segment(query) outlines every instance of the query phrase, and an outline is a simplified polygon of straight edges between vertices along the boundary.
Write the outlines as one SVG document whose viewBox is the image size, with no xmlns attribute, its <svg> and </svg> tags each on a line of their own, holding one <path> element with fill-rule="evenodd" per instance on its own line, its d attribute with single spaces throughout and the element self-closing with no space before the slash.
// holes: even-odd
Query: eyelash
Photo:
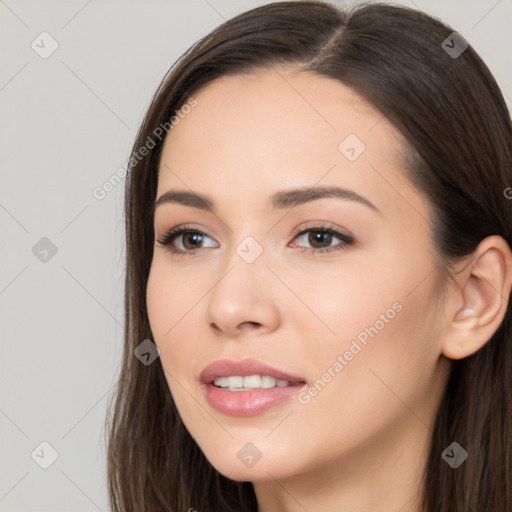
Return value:
<svg viewBox="0 0 512 512">
<path fill-rule="evenodd" d="M 307 226 L 302 229 L 293 231 L 292 240 L 311 231 L 332 234 L 343 241 L 332 247 L 317 249 L 306 247 L 297 247 L 302 252 L 308 252 L 316 255 L 322 253 L 340 250 L 344 250 L 350 246 L 355 245 L 355 240 L 351 237 L 342 233 L 327 225 L 316 225 L 312 226 Z M 157 241 L 160 245 L 173 254 L 183 256 L 187 255 L 192 256 L 196 255 L 202 248 L 184 251 L 173 246 L 171 244 L 177 237 L 184 233 L 193 233 L 201 235 L 208 236 L 207 234 L 197 229 L 190 226 L 183 226 L 169 230 L 162 239 Z"/>
</svg>

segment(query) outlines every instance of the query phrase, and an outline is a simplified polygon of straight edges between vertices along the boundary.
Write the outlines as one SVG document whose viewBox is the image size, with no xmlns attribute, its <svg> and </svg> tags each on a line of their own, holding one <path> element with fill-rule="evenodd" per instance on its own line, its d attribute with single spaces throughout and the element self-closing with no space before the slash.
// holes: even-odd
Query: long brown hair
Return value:
<svg viewBox="0 0 512 512">
<path fill-rule="evenodd" d="M 163 142 L 162 131 L 187 100 L 217 77 L 288 64 L 332 78 L 356 90 L 404 135 L 410 157 L 407 173 L 411 182 L 425 195 L 433 211 L 432 225 L 435 244 L 444 271 L 450 276 L 451 264 L 471 253 L 485 236 L 500 235 L 512 246 L 512 206 L 504 191 L 512 185 L 512 124 L 506 104 L 493 75 L 471 46 L 466 47 L 450 26 L 417 10 L 386 4 L 366 4 L 345 8 L 321 1 L 288 1 L 266 4 L 231 18 L 196 43 L 173 65 L 155 93 L 135 140 L 125 191 L 126 255 L 124 352 L 118 385 L 108 408 L 108 491 L 113 512 L 199 511 L 204 512 L 257 512 L 257 502 L 251 482 L 231 481 L 213 468 L 183 425 L 171 395 L 159 358 L 147 367 L 134 356 L 134 350 L 144 339 L 152 339 L 146 306 L 146 287 L 154 248 L 153 203 L 156 197 L 159 163 Z M 489 342 L 471 356 L 454 362 L 437 415 L 424 480 L 423 511 L 428 512 L 512 511 L 512 371 L 511 306 L 509 302 L 505 318 Z M 456 440 L 470 455 L 458 469 L 452 469 L 441 457 L 442 452 Z M 138 152 L 145 146 L 148 153 L 141 159 Z"/>
</svg>

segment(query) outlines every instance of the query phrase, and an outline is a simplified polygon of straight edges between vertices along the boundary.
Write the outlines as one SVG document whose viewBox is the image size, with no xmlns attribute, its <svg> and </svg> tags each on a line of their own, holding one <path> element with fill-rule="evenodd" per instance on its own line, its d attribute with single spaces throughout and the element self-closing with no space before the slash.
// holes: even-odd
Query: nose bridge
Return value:
<svg viewBox="0 0 512 512">
<path fill-rule="evenodd" d="M 266 252 L 262 244 L 253 235 L 245 235 L 238 244 L 234 245 L 229 255 L 225 255 L 225 260 L 222 266 L 222 273 L 208 296 L 207 321 L 209 325 L 215 324 L 221 330 L 234 332 L 243 323 L 260 324 L 272 329 L 277 320 L 278 309 L 272 289 L 271 281 L 274 277 L 267 267 L 268 260 Z"/>
<path fill-rule="evenodd" d="M 213 291 L 218 295 L 226 290 L 234 298 L 241 295 L 246 299 L 249 299 L 265 290 L 268 286 L 267 280 L 271 275 L 267 268 L 267 255 L 262 243 L 258 242 L 253 235 L 248 235 L 243 237 L 241 242 L 234 244 L 222 265 L 222 277 L 217 282 Z"/>
</svg>

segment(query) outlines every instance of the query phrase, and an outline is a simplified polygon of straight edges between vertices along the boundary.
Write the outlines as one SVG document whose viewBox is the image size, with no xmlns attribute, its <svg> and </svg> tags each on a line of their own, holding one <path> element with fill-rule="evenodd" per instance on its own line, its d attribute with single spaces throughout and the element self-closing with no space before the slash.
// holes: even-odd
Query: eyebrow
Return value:
<svg viewBox="0 0 512 512">
<path fill-rule="evenodd" d="M 324 186 L 320 187 L 303 187 L 275 192 L 269 199 L 269 206 L 273 209 L 282 209 L 296 206 L 320 199 L 327 198 L 335 198 L 357 202 L 366 206 L 382 215 L 382 212 L 369 200 L 353 191 L 335 186 Z M 204 210 L 215 214 L 215 207 L 214 202 L 210 197 L 193 192 L 173 189 L 162 194 L 154 203 L 154 210 L 163 204 L 170 203 L 174 203 Z"/>
</svg>

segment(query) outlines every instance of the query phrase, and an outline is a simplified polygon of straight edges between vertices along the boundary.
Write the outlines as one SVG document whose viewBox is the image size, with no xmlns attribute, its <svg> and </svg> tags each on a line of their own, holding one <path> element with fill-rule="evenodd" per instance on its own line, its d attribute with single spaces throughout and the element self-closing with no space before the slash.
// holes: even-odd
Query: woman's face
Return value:
<svg viewBox="0 0 512 512">
<path fill-rule="evenodd" d="M 279 73 L 265 70 L 251 75 L 224 77 L 212 83 L 195 96 L 198 104 L 170 131 L 164 145 L 159 174 L 157 198 L 170 191 L 206 196 L 212 204 L 211 212 L 184 195 L 160 203 L 155 212 L 155 248 L 147 289 L 147 304 L 152 332 L 174 401 L 186 427 L 213 466 L 231 479 L 257 481 L 290 478 L 336 466 L 338 474 L 357 475 L 358 469 L 378 466 L 380 471 L 400 457 L 404 464 L 422 460 L 437 404 L 445 384 L 447 358 L 440 357 L 441 332 L 435 306 L 439 296 L 427 202 L 410 186 L 398 157 L 402 142 L 395 128 L 359 96 L 338 81 L 281 67 Z M 251 358 L 298 379 L 299 385 L 236 391 L 214 387 L 212 372 L 206 376 L 209 383 L 201 383 L 203 369 L 222 358 L 236 362 Z M 272 380 L 273 370 L 243 368 L 218 370 L 225 377 L 260 375 L 266 378 L 220 380 L 220 385 L 268 386 L 285 383 Z M 288 191 L 335 187 L 351 192 L 332 194 L 284 194 Z M 160 244 L 170 229 L 184 226 L 193 231 L 176 236 L 167 248 Z"/>
</svg>

